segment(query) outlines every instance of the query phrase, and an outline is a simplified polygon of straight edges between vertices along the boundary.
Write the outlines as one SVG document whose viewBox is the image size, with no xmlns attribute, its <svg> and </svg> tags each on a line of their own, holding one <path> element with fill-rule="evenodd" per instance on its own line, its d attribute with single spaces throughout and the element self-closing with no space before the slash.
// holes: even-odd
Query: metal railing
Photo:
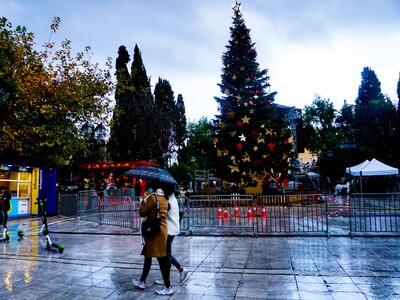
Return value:
<svg viewBox="0 0 400 300">
<path fill-rule="evenodd" d="M 350 235 L 360 232 L 366 232 L 371 233 L 375 232 L 386 233 L 400 233 L 400 193 L 388 193 L 382 194 L 376 193 L 372 194 L 354 194 L 350 196 Z"/>
<path fill-rule="evenodd" d="M 305 194 L 301 195 L 288 195 L 266 196 L 259 196 L 257 200 L 258 211 L 262 210 L 257 224 L 257 230 L 258 234 L 277 234 L 281 233 L 288 234 L 303 233 L 301 234 L 312 233 L 321 233 L 328 234 L 328 220 L 326 217 L 327 207 L 327 203 L 320 194 Z"/>
<path fill-rule="evenodd" d="M 137 212 L 139 203 L 138 199 L 125 196 L 110 196 L 106 199 L 104 196 L 100 203 L 99 216 L 100 214 L 100 224 L 111 225 L 130 228 L 133 230 L 139 230 L 140 226 L 140 218 Z"/>
<path fill-rule="evenodd" d="M 400 193 L 395 194 L 355 194 L 348 196 L 326 196 L 319 194 L 285 195 L 259 196 L 255 198 L 250 195 L 202 195 L 186 197 L 177 197 L 183 216 L 181 223 L 181 234 L 214 235 L 308 235 L 348 235 L 353 236 L 358 233 L 378 235 L 383 233 L 400 234 Z M 76 216 L 84 220 L 93 221 L 97 223 L 131 228 L 133 232 L 140 232 L 141 219 L 139 215 L 139 197 L 131 197 L 131 192 L 125 195 L 121 192 L 99 196 L 96 192 L 85 191 L 77 194 L 59 194 L 58 213 L 65 216 Z"/>
<path fill-rule="evenodd" d="M 58 207 L 57 211 L 58 215 L 74 217 L 76 217 L 78 212 L 78 194 L 74 193 L 59 193 L 58 198 Z"/>
<path fill-rule="evenodd" d="M 187 224 L 186 222 L 187 228 L 183 227 L 187 234 L 194 234 L 217 235 L 222 234 L 227 235 L 232 234 L 237 235 L 248 234 L 255 235 L 255 222 L 252 216 L 249 215 L 249 208 L 253 207 L 253 197 L 249 195 L 201 195 L 199 196 L 190 196 L 187 202 Z"/>
</svg>

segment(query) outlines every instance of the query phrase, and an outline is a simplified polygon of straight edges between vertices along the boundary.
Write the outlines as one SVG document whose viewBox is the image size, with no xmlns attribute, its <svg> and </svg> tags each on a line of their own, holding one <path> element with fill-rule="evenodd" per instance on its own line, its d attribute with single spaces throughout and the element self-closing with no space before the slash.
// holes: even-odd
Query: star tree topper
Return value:
<svg viewBox="0 0 400 300">
<path fill-rule="evenodd" d="M 235 13 L 236 15 L 236 13 L 240 13 L 241 9 L 241 3 L 237 1 L 234 3 L 236 4 L 232 4 L 233 9 Z"/>
</svg>

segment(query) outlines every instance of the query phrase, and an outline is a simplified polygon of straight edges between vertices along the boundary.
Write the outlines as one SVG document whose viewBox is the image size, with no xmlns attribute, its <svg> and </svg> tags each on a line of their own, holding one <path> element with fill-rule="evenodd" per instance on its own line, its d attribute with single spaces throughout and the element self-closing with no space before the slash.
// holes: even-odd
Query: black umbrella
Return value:
<svg viewBox="0 0 400 300">
<path fill-rule="evenodd" d="M 166 171 L 166 170 L 154 167 L 146 166 L 139 166 L 135 168 L 128 171 L 124 174 L 125 176 L 143 179 L 147 179 L 149 180 L 178 185 L 177 181 L 173 178 L 171 174 Z"/>
</svg>

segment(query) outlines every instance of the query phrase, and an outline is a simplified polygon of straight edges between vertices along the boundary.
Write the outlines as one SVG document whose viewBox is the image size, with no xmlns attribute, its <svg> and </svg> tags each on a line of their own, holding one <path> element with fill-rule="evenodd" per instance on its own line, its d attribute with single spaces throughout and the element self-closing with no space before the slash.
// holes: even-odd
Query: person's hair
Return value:
<svg viewBox="0 0 400 300">
<path fill-rule="evenodd" d="M 168 200 L 170 195 L 175 192 L 175 186 L 171 184 L 167 183 L 159 182 L 155 181 L 151 181 L 149 185 L 149 187 L 151 187 L 155 192 L 157 189 L 161 189 L 164 191 L 164 195 L 167 200 Z"/>
<path fill-rule="evenodd" d="M 163 184 L 162 190 L 163 189 L 166 196 L 167 197 L 174 193 L 175 189 L 174 185 L 170 184 Z"/>
</svg>

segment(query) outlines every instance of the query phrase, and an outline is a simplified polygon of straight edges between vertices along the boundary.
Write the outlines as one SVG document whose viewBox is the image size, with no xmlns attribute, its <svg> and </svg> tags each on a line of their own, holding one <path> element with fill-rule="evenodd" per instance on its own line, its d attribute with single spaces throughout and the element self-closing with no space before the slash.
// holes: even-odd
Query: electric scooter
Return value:
<svg viewBox="0 0 400 300">
<path fill-rule="evenodd" d="M 7 225 L 5 220 L 5 216 L 3 215 L 3 234 L 0 238 L 0 242 L 5 241 L 9 241 L 11 236 L 8 232 L 7 229 Z M 17 233 L 20 241 L 22 239 L 24 235 L 24 231 L 22 230 L 18 230 Z M 4 213 L 1 209 L 0 212 L 2 214 L 4 214 Z"/>
<path fill-rule="evenodd" d="M 56 248 L 61 254 L 64 250 L 64 246 L 61 244 L 57 244 L 52 242 L 50 238 L 50 233 L 48 229 L 47 218 L 45 203 L 46 199 L 43 199 L 37 198 L 37 202 L 34 204 L 38 204 L 40 209 L 41 217 L 43 224 L 41 228 L 40 232 L 43 233 L 46 238 L 46 245 L 47 249 L 50 249 L 51 247 Z"/>
</svg>

